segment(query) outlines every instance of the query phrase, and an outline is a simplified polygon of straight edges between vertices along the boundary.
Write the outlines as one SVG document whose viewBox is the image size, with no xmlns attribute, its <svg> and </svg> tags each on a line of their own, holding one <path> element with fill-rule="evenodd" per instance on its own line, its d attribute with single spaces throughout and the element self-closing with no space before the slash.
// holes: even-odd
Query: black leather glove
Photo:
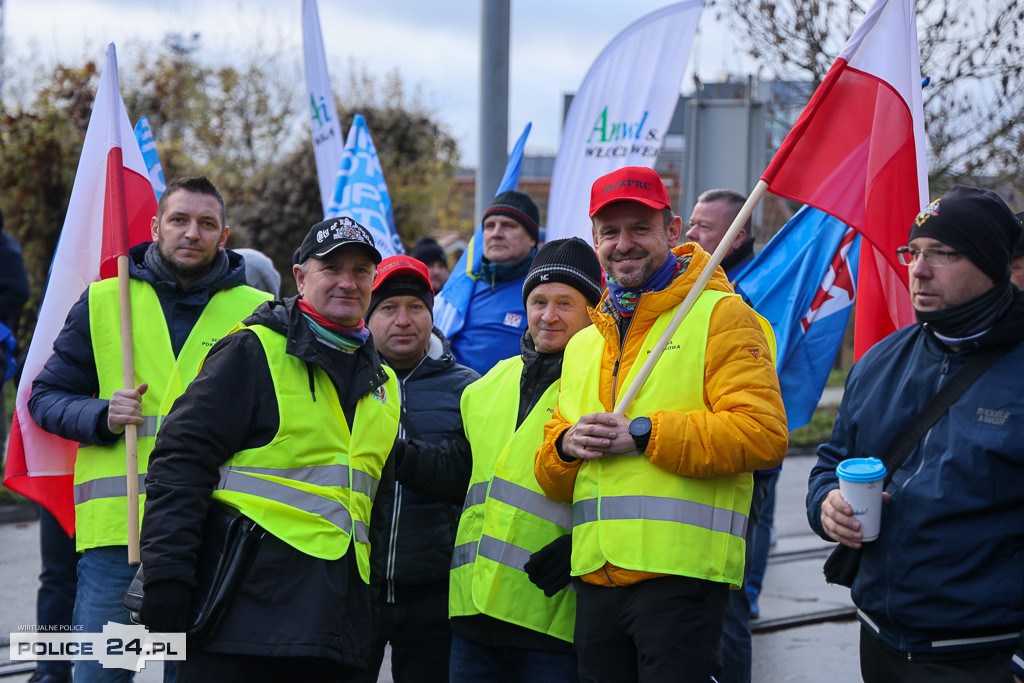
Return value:
<svg viewBox="0 0 1024 683">
<path fill-rule="evenodd" d="M 140 619 L 151 632 L 164 633 L 173 633 L 184 632 L 189 624 L 192 596 L 192 589 L 183 582 L 172 580 L 160 580 L 145 587 L 140 613 Z"/>
<path fill-rule="evenodd" d="M 543 591 L 546 597 L 552 597 L 569 584 L 571 568 L 571 534 L 564 534 L 531 555 L 529 560 L 525 563 L 524 568 L 531 582 Z"/>
</svg>

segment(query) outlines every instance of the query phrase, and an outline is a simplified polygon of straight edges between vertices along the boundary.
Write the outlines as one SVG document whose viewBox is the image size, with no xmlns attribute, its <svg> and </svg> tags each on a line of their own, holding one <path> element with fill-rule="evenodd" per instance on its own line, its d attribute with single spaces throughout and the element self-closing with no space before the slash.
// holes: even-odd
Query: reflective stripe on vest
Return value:
<svg viewBox="0 0 1024 683">
<path fill-rule="evenodd" d="M 645 496 L 613 496 L 600 499 L 600 516 L 598 516 L 598 499 L 583 499 L 572 506 L 572 523 L 574 527 L 600 520 L 629 520 L 642 519 L 667 521 L 694 526 L 743 538 L 746 534 L 747 516 L 741 513 L 691 501 L 672 498 L 660 498 Z"/>
<path fill-rule="evenodd" d="M 94 479 L 75 485 L 73 489 L 74 501 L 76 505 L 91 500 L 106 498 L 124 498 L 127 494 L 127 479 L 125 475 L 106 477 Z M 141 493 L 144 489 L 145 473 L 139 473 L 138 478 L 138 486 Z"/>
<path fill-rule="evenodd" d="M 471 485 L 466 496 L 463 508 L 465 510 L 473 506 L 483 504 L 487 498 L 488 481 L 481 481 Z"/>
<path fill-rule="evenodd" d="M 322 517 L 347 534 L 354 527 L 356 540 L 362 542 L 368 542 L 369 538 L 366 529 L 366 525 L 360 522 L 354 523 L 351 515 L 347 509 L 339 503 L 290 486 L 265 479 L 241 475 L 242 468 L 221 468 L 218 490 L 248 494 L 256 497 L 275 500 L 312 515 Z"/>
<path fill-rule="evenodd" d="M 533 474 L 534 454 L 543 439 L 543 429 L 552 412 L 557 395 L 557 381 L 546 390 L 520 426 L 515 428 L 520 399 L 519 384 L 524 364 L 518 356 L 498 363 L 488 374 L 464 390 L 461 407 L 465 429 L 474 456 L 471 482 L 460 521 L 451 566 L 449 601 L 449 616 L 482 614 L 571 642 L 575 612 L 575 595 L 565 589 L 549 599 L 530 580 L 522 569 L 530 555 L 570 530 L 571 507 L 545 498 Z"/>
<path fill-rule="evenodd" d="M 312 381 L 305 362 L 286 353 L 287 338 L 259 324 L 244 329 L 256 335 L 263 347 L 273 383 L 280 424 L 274 438 L 264 446 L 238 452 L 221 466 L 221 483 L 212 496 L 240 511 L 267 531 L 305 554 L 333 561 L 347 554 L 352 540 L 361 579 L 369 583 L 369 523 L 373 500 L 378 488 L 382 469 L 399 429 L 399 389 L 393 373 L 388 369 L 386 384 L 357 401 L 351 433 L 333 383 L 323 368 L 313 365 Z"/>
<path fill-rule="evenodd" d="M 322 486 L 349 486 L 349 468 L 345 465 L 335 464 L 296 468 L 280 468 L 245 466 L 220 467 L 222 481 L 226 470 L 230 470 L 252 474 L 262 474 Z M 351 488 L 371 498 L 375 498 L 380 481 L 364 471 L 354 470 L 351 474 Z"/>
<path fill-rule="evenodd" d="M 245 286 L 234 287 L 219 291 L 210 298 L 176 358 L 160 302 L 153 287 L 144 281 L 131 279 L 129 285 L 133 333 L 135 384 L 147 383 L 149 387 L 142 400 L 143 423 L 137 427 L 139 472 L 143 481 L 159 425 L 175 400 L 194 377 L 208 349 L 271 295 Z M 124 440 L 120 439 L 108 446 L 80 446 L 75 465 L 76 548 L 80 551 L 93 547 L 125 545 L 127 537 L 126 516 L 126 485 L 120 485 L 120 493 L 110 493 L 113 479 L 124 479 L 126 469 Z M 98 398 L 109 399 L 114 391 L 123 388 L 119 309 L 116 278 L 90 284 L 88 292 L 90 334 L 99 387 Z M 140 520 L 145 497 L 144 486 L 140 484 Z"/>
<path fill-rule="evenodd" d="M 552 500 L 526 487 L 495 477 L 492 481 L 487 495 L 493 499 L 537 516 L 561 527 L 568 529 L 572 521 L 572 510 L 564 504 Z"/>
<path fill-rule="evenodd" d="M 741 585 L 745 546 L 744 537 L 753 483 L 749 473 L 703 479 L 679 476 L 656 467 L 645 457 L 618 455 L 585 462 L 580 467 L 574 488 L 572 574 L 583 575 L 598 570 L 607 563 L 627 569 L 688 576 Z M 704 290 L 682 324 L 672 336 L 658 364 L 630 406 L 627 417 L 651 415 L 660 410 L 685 412 L 708 409 L 703 400 L 704 362 L 709 320 L 717 302 L 733 294 Z M 602 403 L 601 387 L 610 381 L 601 365 L 607 342 L 593 326 L 572 337 L 564 355 L 559 410 L 566 421 L 574 423 L 584 414 L 613 410 Z M 644 360 L 664 331 L 676 308 L 663 312 L 646 333 L 629 370 L 617 379 L 616 403 L 633 382 Z"/>
<path fill-rule="evenodd" d="M 143 416 L 143 423 L 137 426 L 137 437 L 140 438 L 155 437 L 160 423 L 166 416 L 164 415 L 155 416 L 151 415 Z"/>
</svg>

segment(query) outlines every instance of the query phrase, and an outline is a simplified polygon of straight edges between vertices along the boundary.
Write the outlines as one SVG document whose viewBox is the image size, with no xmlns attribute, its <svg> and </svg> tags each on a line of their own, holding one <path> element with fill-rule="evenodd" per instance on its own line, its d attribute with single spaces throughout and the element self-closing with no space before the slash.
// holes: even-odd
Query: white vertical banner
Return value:
<svg viewBox="0 0 1024 683">
<path fill-rule="evenodd" d="M 704 0 L 689 0 L 665 7 L 642 17 L 618 34 L 598 56 L 586 75 L 570 106 L 554 168 L 547 214 L 547 240 L 576 236 L 590 241 L 589 199 L 592 184 L 598 177 L 624 166 L 654 166 L 677 102 Z"/>
<path fill-rule="evenodd" d="M 307 84 L 307 110 L 309 115 L 322 205 L 325 216 L 332 198 L 335 178 L 341 161 L 344 143 L 329 77 L 323 44 L 316 0 L 303 0 L 303 37 L 305 68 Z"/>
</svg>

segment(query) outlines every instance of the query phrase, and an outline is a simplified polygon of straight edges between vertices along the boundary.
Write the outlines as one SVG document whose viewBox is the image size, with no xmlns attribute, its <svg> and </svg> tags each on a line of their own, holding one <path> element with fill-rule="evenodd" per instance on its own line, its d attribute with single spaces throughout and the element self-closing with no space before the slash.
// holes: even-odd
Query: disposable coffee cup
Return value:
<svg viewBox="0 0 1024 683">
<path fill-rule="evenodd" d="M 848 459 L 841 462 L 836 470 L 840 485 L 840 491 L 843 498 L 853 510 L 853 516 L 861 523 L 862 542 L 874 541 L 878 537 L 880 529 L 883 485 L 886 474 L 886 468 L 880 459 L 872 457 Z"/>
</svg>

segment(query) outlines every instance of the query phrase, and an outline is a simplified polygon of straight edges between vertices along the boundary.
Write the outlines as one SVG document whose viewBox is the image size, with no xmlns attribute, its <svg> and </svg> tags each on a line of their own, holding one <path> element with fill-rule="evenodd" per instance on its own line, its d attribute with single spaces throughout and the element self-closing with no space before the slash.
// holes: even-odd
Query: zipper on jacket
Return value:
<svg viewBox="0 0 1024 683">
<path fill-rule="evenodd" d="M 639 301 L 635 310 L 634 308 L 634 314 L 630 318 L 627 324 L 626 328 L 619 341 L 619 351 L 614 365 L 613 372 L 612 401 L 611 410 L 615 410 L 617 399 L 617 376 L 623 351 L 625 341 L 628 336 L 633 321 L 639 308 Z M 618 326 L 616 326 L 616 331 L 618 334 Z"/>
<path fill-rule="evenodd" d="M 385 603 L 395 603 L 395 563 L 397 552 L 397 537 L 401 499 L 401 485 L 396 481 L 393 488 L 395 492 L 393 506 L 389 540 L 386 564 L 386 586 Z"/>
<path fill-rule="evenodd" d="M 397 479 L 394 484 L 394 496 L 385 567 L 385 603 L 395 603 L 395 588 L 394 584 L 397 549 L 397 538 L 399 523 L 401 502 L 402 498 L 400 485 Z M 404 397 L 406 393 L 405 381 L 418 369 L 420 364 L 417 364 L 409 374 L 399 381 L 399 395 L 404 414 Z M 400 421 L 396 438 L 404 439 L 406 435 L 404 427 Z"/>
</svg>

